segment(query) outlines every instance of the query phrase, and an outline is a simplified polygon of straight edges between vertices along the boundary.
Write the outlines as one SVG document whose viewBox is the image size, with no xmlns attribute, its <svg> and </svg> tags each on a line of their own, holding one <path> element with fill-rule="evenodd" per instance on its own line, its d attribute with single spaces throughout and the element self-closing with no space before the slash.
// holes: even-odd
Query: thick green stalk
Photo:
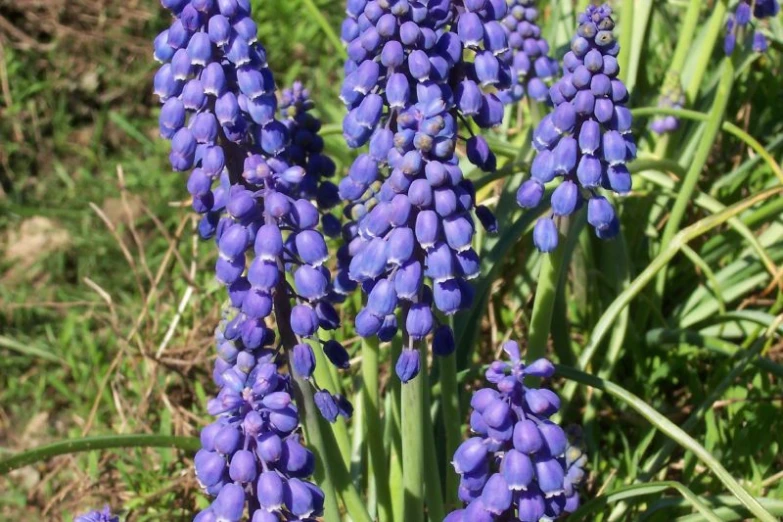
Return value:
<svg viewBox="0 0 783 522">
<path fill-rule="evenodd" d="M 689 169 L 679 188 L 677 197 L 673 206 L 661 238 L 660 251 L 665 249 L 678 231 L 689 205 L 701 173 L 706 163 L 713 144 L 721 127 L 722 121 L 731 91 L 734 75 L 734 68 L 730 57 L 723 60 L 723 69 L 721 78 L 704 132 L 700 143 Z M 658 300 L 662 299 L 665 288 L 666 278 L 666 269 L 658 273 L 656 285 L 656 293 Z"/>
<path fill-rule="evenodd" d="M 90 437 L 71 440 L 65 440 L 31 449 L 12 456 L 0 462 L 0 476 L 13 470 L 61 455 L 110 449 L 151 447 L 179 449 L 193 453 L 200 448 L 199 438 L 192 437 L 140 434 L 132 435 L 110 435 Z"/>
<path fill-rule="evenodd" d="M 565 255 L 564 234 L 561 233 L 558 247 L 551 253 L 542 255 L 541 265 L 538 277 L 538 282 L 531 316 L 530 329 L 528 335 L 528 342 L 526 360 L 530 362 L 545 356 L 548 338 L 550 330 L 555 300 L 562 270 L 562 265 Z M 567 223 L 564 219 L 562 227 L 563 231 L 567 230 Z"/>
<path fill-rule="evenodd" d="M 632 43 L 634 24 L 634 8 L 635 0 L 623 0 L 621 9 L 621 30 L 619 39 L 620 51 L 618 58 L 620 72 L 619 73 L 621 80 L 627 83 L 628 77 L 630 70 L 629 65 L 632 52 Z"/>
<path fill-rule="evenodd" d="M 424 414 L 429 411 L 424 407 L 425 395 L 425 375 L 427 365 L 425 344 L 423 342 L 420 351 L 420 374 L 402 386 L 401 413 L 402 448 L 404 496 L 404 522 L 424 522 L 424 484 L 425 480 L 424 471 Z"/>
<path fill-rule="evenodd" d="M 423 407 L 423 425 L 425 440 L 425 502 L 430 522 L 440 522 L 445 518 L 446 514 L 443 499 L 443 493 L 441 485 L 440 470 L 438 463 L 437 452 L 432 421 L 432 417 L 429 413 L 431 408 L 429 376 L 426 365 L 426 349 L 424 355 L 424 365 L 421 372 L 423 379 L 424 396 Z M 462 424 L 456 420 L 455 424 Z"/>
<path fill-rule="evenodd" d="M 392 508 L 394 521 L 400 522 L 404 520 L 404 506 L 405 500 L 404 495 L 399 493 L 404 490 L 404 485 L 402 461 L 403 455 L 401 433 L 402 420 L 401 415 L 401 384 L 398 378 L 392 378 L 390 382 L 389 396 L 390 404 L 388 409 L 389 413 L 389 422 L 391 426 L 390 441 L 391 448 L 389 465 L 390 491 L 397 493 L 392 496 Z M 398 335 L 391 343 L 391 361 L 396 362 L 401 352 L 402 340 Z"/>
<path fill-rule="evenodd" d="M 362 362 L 361 366 L 363 382 L 364 419 L 370 457 L 369 462 L 370 475 L 374 477 L 378 508 L 379 522 L 388 522 L 393 520 L 386 456 L 383 445 L 383 436 L 379 405 L 379 380 L 378 373 L 379 363 L 377 338 L 362 340 Z"/>
<path fill-rule="evenodd" d="M 643 400 L 616 384 L 565 366 L 556 365 L 557 374 L 570 380 L 605 392 L 626 404 L 667 436 L 676 441 L 681 447 L 692 452 L 726 487 L 744 506 L 760 520 L 764 522 L 775 522 L 777 519 L 743 488 L 711 453 L 679 427 L 650 406 Z"/>
<path fill-rule="evenodd" d="M 718 38 L 724 29 L 725 25 L 725 18 L 728 7 L 728 0 L 718 0 L 713 8 L 712 14 L 710 18 L 706 36 L 698 53 L 699 58 L 693 68 L 693 72 L 686 90 L 686 99 L 689 104 L 693 103 L 697 97 L 702 84 L 703 79 L 712 55 L 712 52 Z"/>
<path fill-rule="evenodd" d="M 441 408 L 446 437 L 445 444 L 445 453 L 447 461 L 451 459 L 461 440 L 461 430 L 462 420 L 459 401 L 459 390 L 457 380 L 456 354 L 452 354 L 447 357 L 438 358 L 440 367 L 441 401 Z M 459 479 L 458 475 L 447 469 L 446 478 L 446 508 L 450 510 L 455 509 L 460 503 L 458 496 L 458 489 Z"/>
<path fill-rule="evenodd" d="M 698 23 L 700 11 L 704 3 L 703 0 L 690 0 L 683 22 L 677 34 L 677 45 L 670 65 L 668 74 L 677 76 L 678 81 L 691 47 Z M 710 53 L 705 53 L 709 56 Z"/>
</svg>

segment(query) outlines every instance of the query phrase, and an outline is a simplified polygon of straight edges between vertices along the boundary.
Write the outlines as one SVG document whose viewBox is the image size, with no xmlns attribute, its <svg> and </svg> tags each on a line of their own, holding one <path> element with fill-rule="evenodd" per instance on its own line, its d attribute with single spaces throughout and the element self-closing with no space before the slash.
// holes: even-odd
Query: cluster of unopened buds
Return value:
<svg viewBox="0 0 783 522">
<path fill-rule="evenodd" d="M 679 75 L 674 76 L 676 77 L 668 78 L 660 95 L 658 101 L 658 107 L 669 109 L 682 109 L 685 104 L 685 96 L 680 82 Z M 650 124 L 650 129 L 657 134 L 662 134 L 674 132 L 679 128 L 679 119 L 673 115 L 666 115 L 654 118 Z"/>
<path fill-rule="evenodd" d="M 554 111 L 542 119 L 533 136 L 533 144 L 537 152 L 531 167 L 531 178 L 522 184 L 517 193 L 517 203 L 524 208 L 537 208 L 545 197 L 545 186 L 557 178 L 561 181 L 551 194 L 551 214 L 539 219 L 534 227 L 533 238 L 536 247 L 543 252 L 551 252 L 557 247 L 559 238 L 556 220 L 571 215 L 587 202 L 587 220 L 600 238 L 614 237 L 620 228 L 613 205 L 597 191 L 601 188 L 624 195 L 631 190 L 631 176 L 626 164 L 636 156 L 636 148 L 631 129 L 632 117 L 627 107 L 628 91 L 618 76 L 619 70 L 617 59 L 619 47 L 613 36 L 614 22 L 608 4 L 601 7 L 590 6 L 579 17 L 579 27 L 564 58 L 564 76 L 549 89 Z"/>
<path fill-rule="evenodd" d="M 536 4 L 537 0 L 508 0 L 508 13 L 501 22 L 508 35 L 508 42 L 512 55 L 511 71 L 512 75 L 512 86 L 500 94 L 506 104 L 519 101 L 525 94 L 531 99 L 541 102 L 548 101 L 549 95 L 547 82 L 556 76 L 559 70 L 557 62 L 549 56 L 549 44 L 542 36 L 540 28 L 537 23 L 539 13 Z"/>
<path fill-rule="evenodd" d="M 577 489 L 585 476 L 586 455 L 568 439 L 566 432 L 549 418 L 560 409 L 560 400 L 555 393 L 547 389 L 530 387 L 525 384 L 525 378 L 550 378 L 555 368 L 547 359 L 540 359 L 526 365 L 522 362 L 517 342 L 509 341 L 502 346 L 511 362 L 494 361 L 486 371 L 485 376 L 492 386 L 475 391 L 471 400 L 470 428 L 473 435 L 458 447 L 452 463 L 460 477 L 459 496 L 466 506 L 449 514 L 444 522 L 489 522 L 495 520 L 518 520 L 522 522 L 535 522 L 554 519 L 576 510 L 579 504 Z"/>
<path fill-rule="evenodd" d="M 761 30 L 764 20 L 774 17 L 780 12 L 780 5 L 778 0 L 740 0 L 734 13 L 729 17 L 726 27 L 726 34 L 724 40 L 724 50 L 727 56 L 734 52 L 738 39 L 741 43 L 752 29 L 753 30 L 751 47 L 753 51 L 761 53 L 766 52 L 768 45 L 767 39 Z"/>
<path fill-rule="evenodd" d="M 504 106 L 495 92 L 511 87 L 511 73 L 507 34 L 501 22 L 509 11 L 505 0 L 469 0 L 460 8 L 450 2 L 350 0 L 342 32 L 349 55 L 341 97 L 349 110 L 342 127 L 348 145 L 357 148 L 369 143 L 369 151 L 358 157 L 339 186 L 341 198 L 350 202 L 346 212 L 351 221 L 343 229 L 345 244 L 338 254 L 337 290 L 347 293 L 360 284 L 368 297 L 354 324 L 360 337 L 376 336 L 388 342 L 397 333 L 397 309 L 403 308 L 404 330 L 410 342 L 395 365 L 400 379 L 407 382 L 419 373 L 419 358 L 413 343 L 434 333 L 434 353 L 445 355 L 454 350 L 453 333 L 448 325 L 440 323 L 434 309 L 448 315 L 471 306 L 473 291 L 468 281 L 479 274 L 479 258 L 471 244 L 475 228 L 473 214 L 492 232 L 497 226 L 489 209 L 475 206 L 474 186 L 464 178 L 456 153 L 461 121 L 470 118 L 483 129 L 501 123 Z M 495 170 L 496 160 L 484 138 L 472 135 L 465 142 L 468 160 L 486 171 Z"/>
</svg>

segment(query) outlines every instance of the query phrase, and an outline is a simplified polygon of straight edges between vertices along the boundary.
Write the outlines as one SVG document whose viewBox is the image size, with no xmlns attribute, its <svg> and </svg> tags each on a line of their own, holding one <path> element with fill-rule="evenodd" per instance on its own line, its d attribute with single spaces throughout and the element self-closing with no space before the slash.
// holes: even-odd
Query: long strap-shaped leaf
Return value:
<svg viewBox="0 0 783 522">
<path fill-rule="evenodd" d="M 140 434 L 132 435 L 112 435 L 89 437 L 62 441 L 42 446 L 20 453 L 0 462 L 0 476 L 16 469 L 61 455 L 90 451 L 124 448 L 141 448 L 145 447 L 168 448 L 175 448 L 190 452 L 196 452 L 201 446 L 198 438 L 192 437 Z"/>
<path fill-rule="evenodd" d="M 752 513 L 760 520 L 764 522 L 776 522 L 777 518 L 770 513 L 734 479 L 731 475 L 711 453 L 679 427 L 666 418 L 640 398 L 614 383 L 566 366 L 557 365 L 557 373 L 562 376 L 574 382 L 583 384 L 602 391 L 622 401 L 647 420 L 667 436 L 684 448 L 692 452 L 707 468 L 711 470 L 733 495 Z"/>
<path fill-rule="evenodd" d="M 759 193 L 732 206 L 719 213 L 704 218 L 684 229 L 674 236 L 672 240 L 631 284 L 628 288 L 619 295 L 606 310 L 597 323 L 587 344 L 579 359 L 579 368 L 584 369 L 588 367 L 598 348 L 606 336 L 611 330 L 622 310 L 653 280 L 655 276 L 679 251 L 681 245 L 686 244 L 762 201 L 783 192 L 783 187 L 777 187 Z M 568 383 L 562 393 L 566 403 L 570 401 L 575 391 L 575 383 Z"/>
<path fill-rule="evenodd" d="M 680 493 L 686 501 L 690 504 L 707 520 L 713 522 L 720 522 L 722 519 L 714 514 L 693 492 L 681 483 L 674 481 L 662 481 L 643 484 L 635 484 L 622 487 L 594 498 L 582 506 L 569 517 L 574 520 L 583 520 L 610 504 L 664 492 L 669 489 L 674 489 Z"/>
</svg>

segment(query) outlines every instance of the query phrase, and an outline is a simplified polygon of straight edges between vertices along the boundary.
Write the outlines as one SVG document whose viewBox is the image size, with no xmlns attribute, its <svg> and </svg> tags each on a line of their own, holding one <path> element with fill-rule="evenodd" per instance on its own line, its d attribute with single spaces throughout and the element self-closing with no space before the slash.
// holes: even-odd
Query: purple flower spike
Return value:
<svg viewBox="0 0 783 522">
<path fill-rule="evenodd" d="M 544 358 L 527 365 L 523 362 L 517 342 L 507 342 L 503 347 L 511 362 L 494 361 L 486 372 L 487 379 L 496 387 L 477 389 L 472 398 L 471 428 L 475 435 L 457 447 L 452 464 L 460 477 L 459 495 L 466 506 L 449 514 L 445 521 L 491 520 L 500 515 L 503 519 L 536 522 L 556 519 L 574 511 L 579 507 L 578 488 L 585 478 L 586 456 L 579 447 L 581 441 L 578 432 L 566 433 L 548 418 L 559 409 L 559 401 L 554 393 L 545 389 L 529 388 L 525 383 L 526 376 L 549 377 L 554 373 L 554 366 Z"/>
<path fill-rule="evenodd" d="M 489 209 L 476 207 L 475 192 L 460 168 L 457 150 L 466 150 L 469 162 L 487 171 L 495 170 L 497 161 L 484 137 L 471 135 L 460 148 L 462 119 L 471 118 L 482 129 L 500 124 L 504 108 L 496 93 L 512 86 L 508 33 L 501 26 L 507 12 L 505 0 L 473 0 L 464 6 L 453 2 L 370 2 L 350 0 L 341 32 L 349 57 L 340 96 L 348 111 L 343 121 L 344 137 L 351 148 L 369 145 L 369 151 L 358 156 L 339 185 L 339 195 L 350 203 L 344 214 L 355 220 L 342 233 L 346 246 L 339 257 L 336 285 L 343 294 L 360 284 L 367 295 L 366 305 L 356 316 L 355 329 L 360 337 L 376 336 L 384 342 L 391 340 L 400 328 L 415 342 L 425 342 L 434 332 L 433 349 L 438 355 L 452 353 L 454 342 L 439 323 L 435 310 L 448 315 L 469 307 L 473 294 L 468 281 L 480 274 L 478 255 L 471 249 L 476 217 L 489 232 L 497 231 L 497 222 Z M 413 364 L 398 364 L 398 375 L 411 379 Z M 400 308 L 409 310 L 398 326 L 396 316 Z"/>
<path fill-rule="evenodd" d="M 537 23 L 538 13 L 536 6 L 536 0 L 507 0 L 508 6 L 500 24 L 506 33 L 512 57 L 512 65 L 511 69 L 512 81 L 511 87 L 501 93 L 501 98 L 506 105 L 519 101 L 527 94 L 531 99 L 541 102 L 549 101 L 549 96 L 547 84 L 558 72 L 557 62 L 549 56 L 549 44 L 542 36 L 540 28 Z"/>
<path fill-rule="evenodd" d="M 340 326 L 333 304 L 342 298 L 324 265 L 329 254 L 319 224 L 331 235 L 338 235 L 342 224 L 330 211 L 339 202 L 338 187 L 328 179 L 335 175 L 335 163 L 325 154 L 320 122 L 310 111 L 314 105 L 307 90 L 298 82 L 279 93 L 251 17 L 249 0 L 162 0 L 162 5 L 173 14 L 172 25 L 154 40 L 154 58 L 162 63 L 152 82 L 163 106 L 159 118 L 160 134 L 171 142 L 169 158 L 173 169 L 189 173 L 187 185 L 196 212 L 203 215 L 198 227 L 202 238 L 214 238 L 217 248 L 216 277 L 228 290 L 229 301 L 215 336 L 218 355 L 212 376 L 220 391 L 208 403 L 208 412 L 218 418 L 201 433 L 202 450 L 195 457 L 196 476 L 209 496 L 216 497 L 211 506 L 195 516 L 198 522 L 238 521 L 249 508 L 249 520 L 264 522 L 321 516 L 324 495 L 306 479 L 314 473 L 314 457 L 299 441 L 299 415 L 293 400 L 292 376 L 279 370 L 286 365 L 314 389 L 320 390 L 312 377 L 316 356 L 303 339 Z M 322 408 L 327 416 L 350 415 L 351 404 L 328 395 L 335 407 Z M 374 124 L 379 108 L 370 96 L 361 114 L 361 124 Z M 372 79 L 374 65 L 364 66 L 357 87 Z M 341 367 L 345 358 L 327 341 L 324 346 Z M 282 343 L 290 352 L 280 351 L 271 323 L 280 327 Z M 83 522 L 104 522 L 104 518 L 85 518 Z M 293 286 L 288 283 L 286 273 L 293 277 Z"/>
<path fill-rule="evenodd" d="M 559 185 L 551 192 L 550 201 L 553 216 L 538 219 L 533 232 L 534 245 L 542 252 L 552 252 L 558 245 L 557 220 L 580 210 L 587 199 L 588 219 L 599 238 L 611 238 L 619 232 L 619 223 L 613 213 L 602 204 L 593 204 L 594 200 L 607 201 L 597 193 L 601 187 L 619 194 L 630 193 L 632 180 L 626 164 L 635 158 L 636 150 L 632 134 L 630 112 L 626 106 L 629 93 L 618 76 L 617 55 L 619 50 L 612 33 L 614 26 L 610 7 L 589 6 L 579 18 L 579 26 L 571 44 L 571 50 L 564 56 L 564 75 L 548 90 L 555 109 L 540 122 L 533 135 L 533 144 L 537 152 L 531 167 L 531 178 L 519 186 L 516 202 L 523 208 L 537 208 L 545 197 L 545 185 L 557 178 L 561 178 Z M 652 124 L 656 131 L 676 128 L 676 123 L 667 121 Z M 511 7 L 511 15 L 521 20 L 527 15 L 527 8 Z"/>
</svg>

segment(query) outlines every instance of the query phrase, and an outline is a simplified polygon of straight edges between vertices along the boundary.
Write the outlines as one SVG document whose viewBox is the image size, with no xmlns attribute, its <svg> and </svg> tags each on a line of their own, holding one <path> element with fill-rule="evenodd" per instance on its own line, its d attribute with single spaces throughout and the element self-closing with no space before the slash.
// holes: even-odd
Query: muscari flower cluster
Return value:
<svg viewBox="0 0 783 522">
<path fill-rule="evenodd" d="M 273 315 L 281 334 L 287 334 L 290 366 L 313 386 L 314 354 L 308 341 L 318 344 L 318 330 L 332 330 L 340 326 L 330 274 L 324 265 L 329 257 L 324 237 L 317 228 L 323 213 L 336 203 L 337 188 L 326 179 L 334 174 L 334 164 L 324 155 L 318 120 L 307 112 L 313 106 L 306 91 L 298 84 L 283 93 L 279 109 L 274 79 L 266 64 L 265 49 L 258 43 L 248 0 L 162 0 L 162 5 L 174 14 L 173 24 L 155 39 L 155 58 L 162 63 L 154 78 L 154 91 L 161 98 L 160 134 L 171 141 L 170 161 L 174 170 L 190 172 L 187 184 L 196 211 L 203 215 L 198 228 L 203 238 L 215 238 L 218 250 L 216 277 L 228 290 L 230 310 L 219 332 L 214 377 L 221 390 L 208 409 L 220 419 L 202 434 L 203 451 L 197 459 L 197 473 L 206 490 L 217 499 L 196 518 L 201 522 L 216 520 L 239 520 L 247 504 L 254 521 L 305 520 L 320 513 L 323 498 L 318 488 L 304 480 L 312 471 L 312 458 L 299 442 L 297 409 L 291 401 L 291 378 L 279 372 L 281 353 L 274 330 L 267 325 Z M 319 389 L 314 398 L 322 414 L 332 422 L 341 414 L 350 416 L 350 406 L 343 398 Z M 322 345 L 331 362 L 346 368 L 349 356 L 339 342 L 331 340 Z M 285 272 L 293 273 L 293 286 L 286 281 Z"/>
<path fill-rule="evenodd" d="M 211 506 L 196 515 L 194 522 L 240 521 L 248 504 L 250 521 L 257 522 L 277 522 L 281 520 L 312 521 L 323 512 L 324 496 L 320 489 L 306 479 L 314 472 L 314 455 L 303 446 L 299 432 L 299 414 L 293 400 L 292 377 L 279 370 L 276 350 L 270 348 L 248 349 L 236 338 L 235 323 L 226 316 L 215 332 L 219 355 L 212 378 L 221 389 L 216 398 L 209 401 L 207 410 L 218 419 L 202 430 L 200 437 L 202 447 L 195 456 L 196 477 L 208 494 L 216 497 Z"/>
<path fill-rule="evenodd" d="M 191 171 L 187 185 L 196 211 L 204 215 L 198 227 L 203 238 L 215 238 L 219 252 L 216 267 L 216 278 L 227 287 L 232 306 L 237 310 L 231 330 L 248 350 L 258 349 L 275 343 L 275 334 L 266 324 L 278 295 L 296 300 L 289 317 L 283 319 L 301 339 L 315 339 L 319 329 L 332 330 L 339 326 L 339 318 L 332 303 L 338 296 L 332 289 L 330 274 L 324 264 L 329 257 L 326 242 L 318 228 L 322 212 L 337 204 L 337 187 L 328 180 L 335 172 L 334 164 L 323 152 L 323 142 L 318 133 L 321 123 L 307 111 L 313 106 L 306 91 L 298 84 L 283 93 L 281 122 L 273 77 L 266 65 L 264 48 L 256 41 L 256 29 L 247 0 L 162 0 L 175 15 L 174 23 L 155 40 L 156 57 L 163 63 L 155 78 L 155 91 L 164 103 L 160 116 L 161 135 L 171 139 L 170 161 L 175 170 Z M 328 341 L 323 347 L 330 359 L 343 367 L 348 355 L 337 341 Z M 293 271 L 293 287 L 286 282 L 284 272 Z"/>
<path fill-rule="evenodd" d="M 543 118 L 533 134 L 533 145 L 538 151 L 531 167 L 531 178 L 522 184 L 517 193 L 517 203 L 524 208 L 537 208 L 544 199 L 545 185 L 560 177 L 561 182 L 550 195 L 551 215 L 539 219 L 534 228 L 533 238 L 536 246 L 541 252 L 552 252 L 558 245 L 556 218 L 568 216 L 580 208 L 587 198 L 587 220 L 594 228 L 598 237 L 609 238 L 617 234 L 619 225 L 614 208 L 609 201 L 597 192 L 600 187 L 623 195 L 631 190 L 631 178 L 626 163 L 636 157 L 636 148 L 631 131 L 632 116 L 626 105 L 629 91 L 617 76 L 619 71 L 617 58 L 619 47 L 613 36 L 614 23 L 609 5 L 591 6 L 580 16 L 577 34 L 572 40 L 571 49 L 564 57 L 564 76 L 549 89 L 555 111 Z"/>
<path fill-rule="evenodd" d="M 474 206 L 475 194 L 471 183 L 463 177 L 456 152 L 460 119 L 471 118 L 482 129 L 501 123 L 504 107 L 496 92 L 511 87 L 510 56 L 506 33 L 501 22 L 508 12 L 505 0 L 430 0 L 349 0 L 342 32 L 348 54 L 341 96 L 349 111 L 343 122 L 344 135 L 349 146 L 359 148 L 369 143 L 369 151 L 358 156 L 339 186 L 341 197 L 350 202 L 345 214 L 352 220 L 343 229 L 345 244 L 338 254 L 337 290 L 347 294 L 360 283 L 368 301 L 355 319 L 356 332 L 363 337 L 377 335 L 383 342 L 392 339 L 398 330 L 396 310 L 403 308 L 404 329 L 410 341 L 395 365 L 397 374 L 405 383 L 419 372 L 419 357 L 413 343 L 434 333 L 434 352 L 443 355 L 454 350 L 453 331 L 437 320 L 432 307 L 448 315 L 470 306 L 473 293 L 468 280 L 479 274 L 479 258 L 471 246 L 474 229 L 473 211 L 485 227 L 492 230 L 497 226 L 489 209 Z M 472 136 L 465 141 L 469 161 L 485 170 L 494 171 L 496 160 L 482 136 Z"/>
<path fill-rule="evenodd" d="M 103 509 L 99 511 L 97 509 L 75 517 L 73 522 L 119 522 L 119 517 L 112 515 L 110 508 L 107 504 Z"/>
<path fill-rule="evenodd" d="M 554 372 L 554 366 L 544 358 L 526 365 L 522 362 L 517 342 L 510 341 L 502 345 L 511 362 L 494 361 L 486 372 L 486 379 L 494 386 L 476 390 L 471 401 L 470 428 L 475 435 L 462 443 L 455 452 L 452 464 L 460 477 L 459 496 L 466 506 L 449 514 L 443 522 L 487 522 L 495 520 L 517 520 L 525 522 L 554 519 L 574 511 L 579 505 L 578 488 L 585 476 L 586 455 L 575 445 L 570 443 L 564 430 L 549 419 L 560 408 L 560 400 L 552 390 L 527 387 L 524 382 L 526 377 L 549 378 Z"/>
<path fill-rule="evenodd" d="M 506 104 L 518 101 L 526 94 L 532 99 L 541 102 L 548 101 L 549 97 L 548 87 L 546 81 L 556 76 L 558 72 L 558 63 L 549 56 L 549 43 L 541 36 L 541 30 L 537 23 L 538 13 L 536 6 L 536 0 L 508 0 L 508 13 L 501 23 L 508 33 L 508 42 L 512 55 L 512 78 L 513 84 L 510 89 L 501 92 L 501 98 Z"/>
<path fill-rule="evenodd" d="M 768 45 L 767 39 L 760 29 L 764 20 L 776 16 L 780 10 L 779 0 L 740 0 L 734 13 L 729 17 L 726 27 L 726 34 L 724 40 L 724 50 L 726 55 L 732 55 L 736 46 L 737 40 L 742 41 L 751 28 L 753 29 L 752 42 L 752 50 L 761 53 L 766 52 Z"/>
<path fill-rule="evenodd" d="M 685 104 L 685 97 L 678 74 L 667 79 L 658 100 L 658 107 L 670 109 L 681 109 Z M 662 134 L 674 132 L 679 128 L 679 119 L 672 115 L 667 115 L 654 118 L 650 125 L 650 129 L 657 134 Z"/>
</svg>

